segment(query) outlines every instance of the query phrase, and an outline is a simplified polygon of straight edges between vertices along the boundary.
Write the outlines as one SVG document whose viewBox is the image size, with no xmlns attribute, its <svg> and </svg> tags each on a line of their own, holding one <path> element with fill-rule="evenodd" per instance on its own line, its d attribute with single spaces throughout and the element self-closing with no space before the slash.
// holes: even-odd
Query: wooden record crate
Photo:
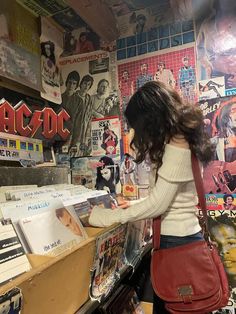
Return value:
<svg viewBox="0 0 236 314">
<path fill-rule="evenodd" d="M 89 238 L 81 243 L 71 250 L 64 253 L 57 257 L 50 257 L 41 255 L 29 254 L 28 257 L 32 266 L 30 271 L 21 275 L 0 287 L 0 296 L 15 287 L 21 288 L 23 298 L 23 305 L 22 314 L 50 314 L 54 313 L 61 314 L 74 314 L 89 298 L 90 270 L 93 264 L 95 249 L 96 237 L 100 234 L 113 228 L 86 228 Z"/>
</svg>

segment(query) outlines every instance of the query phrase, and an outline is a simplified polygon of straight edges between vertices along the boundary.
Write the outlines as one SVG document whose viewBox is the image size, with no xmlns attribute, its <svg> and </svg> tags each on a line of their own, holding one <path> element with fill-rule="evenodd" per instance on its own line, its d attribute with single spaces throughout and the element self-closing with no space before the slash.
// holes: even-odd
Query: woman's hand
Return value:
<svg viewBox="0 0 236 314">
<path fill-rule="evenodd" d="M 129 207 L 130 207 L 130 201 L 124 201 L 123 203 L 119 204 L 118 203 L 119 208 L 125 209 Z"/>
</svg>

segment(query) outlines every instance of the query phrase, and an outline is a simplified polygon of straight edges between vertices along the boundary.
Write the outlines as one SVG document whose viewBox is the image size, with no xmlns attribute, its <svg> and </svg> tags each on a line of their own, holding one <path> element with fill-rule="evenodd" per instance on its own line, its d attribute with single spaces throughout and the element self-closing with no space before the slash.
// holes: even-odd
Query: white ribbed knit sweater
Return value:
<svg viewBox="0 0 236 314">
<path fill-rule="evenodd" d="M 113 210 L 94 207 L 89 219 L 89 223 L 94 226 L 108 226 L 115 223 L 125 223 L 129 221 L 134 221 L 149 218 L 153 218 L 162 215 L 161 234 L 165 235 L 184 236 L 190 235 L 196 233 L 201 230 L 196 213 L 196 204 L 198 203 L 191 165 L 191 150 L 167 144 L 165 148 L 162 165 L 158 171 L 158 180 L 154 185 L 150 194 L 146 199 L 126 209 L 117 209 Z M 153 172 L 150 178 L 150 186 L 155 180 L 155 173 Z"/>
</svg>

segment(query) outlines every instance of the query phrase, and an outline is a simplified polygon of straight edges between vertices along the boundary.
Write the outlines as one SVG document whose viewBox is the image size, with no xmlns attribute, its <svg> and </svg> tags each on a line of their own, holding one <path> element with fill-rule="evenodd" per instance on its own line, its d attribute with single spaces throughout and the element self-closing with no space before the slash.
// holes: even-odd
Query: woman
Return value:
<svg viewBox="0 0 236 314">
<path fill-rule="evenodd" d="M 125 111 L 125 115 L 130 126 L 135 131 L 131 145 L 136 151 L 136 162 L 141 163 L 148 154 L 153 166 L 150 178 L 151 193 L 146 199 L 126 209 L 119 208 L 112 211 L 108 209 L 102 209 L 94 207 L 89 220 L 90 224 L 96 226 L 106 226 L 116 223 L 124 223 L 149 218 L 154 218 L 161 215 L 162 219 L 161 230 L 161 248 L 175 246 L 202 239 L 201 229 L 196 213 L 197 199 L 191 164 L 191 151 L 197 156 L 199 160 L 205 163 L 211 159 L 212 151 L 212 146 L 204 130 L 203 117 L 200 109 L 196 106 L 183 103 L 177 92 L 161 82 L 150 81 L 143 85 L 131 98 Z M 164 307 L 164 302 L 154 295 L 154 313 L 167 313 Z"/>
</svg>

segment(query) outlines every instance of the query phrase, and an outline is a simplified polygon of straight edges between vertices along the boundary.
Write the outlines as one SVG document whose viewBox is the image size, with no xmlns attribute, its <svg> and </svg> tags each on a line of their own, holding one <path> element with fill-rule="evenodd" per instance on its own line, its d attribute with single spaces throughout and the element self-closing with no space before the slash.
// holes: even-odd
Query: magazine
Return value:
<svg viewBox="0 0 236 314">
<path fill-rule="evenodd" d="M 104 194 L 106 195 L 101 195 L 88 198 L 88 202 L 90 203 L 90 207 L 97 206 L 104 208 L 108 208 L 113 209 L 118 207 L 118 202 L 115 197 L 110 194 Z"/>
<path fill-rule="evenodd" d="M 108 118 L 100 118 L 94 119 L 93 118 L 91 127 L 92 129 L 91 133 L 92 139 L 92 155 L 94 156 L 113 155 L 119 155 L 120 153 L 120 122 L 119 117 L 110 117 Z"/>
<path fill-rule="evenodd" d="M 81 221 L 84 227 L 85 226 L 89 226 L 88 220 L 89 214 L 90 208 L 91 210 L 91 205 L 88 200 L 88 198 L 101 196 L 103 195 L 107 195 L 107 191 L 100 191 L 92 190 L 79 195 L 75 195 L 62 199 L 64 206 L 72 206 L 73 210 L 76 215 Z"/>
<path fill-rule="evenodd" d="M 31 269 L 31 266 L 28 260 L 24 250 L 18 237 L 10 220 L 5 220 L 1 219 L 0 222 L 0 265 L 1 263 L 0 272 L 0 284 L 4 283 L 20 274 L 25 272 Z"/>
<path fill-rule="evenodd" d="M 120 272 L 126 264 L 124 253 L 125 240 L 126 236 L 127 228 L 127 224 L 124 224 L 106 232 L 97 237 L 96 242 L 96 251 L 93 265 L 91 287 L 90 291 L 91 297 L 98 299 L 98 300 L 104 297 L 110 292 L 111 288 L 118 279 Z"/>
<path fill-rule="evenodd" d="M 208 228 L 211 239 L 217 247 L 223 263 L 228 279 L 231 294 L 228 306 L 221 311 L 215 313 L 229 313 L 230 304 L 233 305 L 233 298 L 236 302 L 236 270 L 235 265 L 236 261 L 235 257 L 236 237 L 236 210 L 232 209 L 229 210 L 225 209 L 213 209 L 214 208 L 218 208 L 218 206 L 222 206 L 222 195 L 212 195 L 211 204 L 211 209 L 208 209 L 207 213 L 208 215 Z M 205 226 L 202 219 L 202 211 L 199 209 L 198 213 L 203 230 L 205 230 Z M 206 195 L 206 200 L 209 207 L 209 195 Z M 220 203 L 216 204 L 217 200 Z"/>
<path fill-rule="evenodd" d="M 145 219 L 147 220 L 142 220 L 134 222 L 130 222 L 128 223 L 127 234 L 125 250 L 125 254 L 126 258 L 130 265 L 132 265 L 134 268 L 140 259 L 141 254 L 143 251 L 146 245 L 151 242 L 152 236 L 152 220 L 150 219 Z"/>
<path fill-rule="evenodd" d="M 45 255 L 56 256 L 80 243 L 88 237 L 80 221 L 80 220 L 70 211 L 74 209 L 70 207 L 64 207 L 62 203 L 60 206 L 49 211 L 40 214 L 25 218 L 19 220 L 19 224 L 24 234 L 32 253 Z"/>
</svg>

